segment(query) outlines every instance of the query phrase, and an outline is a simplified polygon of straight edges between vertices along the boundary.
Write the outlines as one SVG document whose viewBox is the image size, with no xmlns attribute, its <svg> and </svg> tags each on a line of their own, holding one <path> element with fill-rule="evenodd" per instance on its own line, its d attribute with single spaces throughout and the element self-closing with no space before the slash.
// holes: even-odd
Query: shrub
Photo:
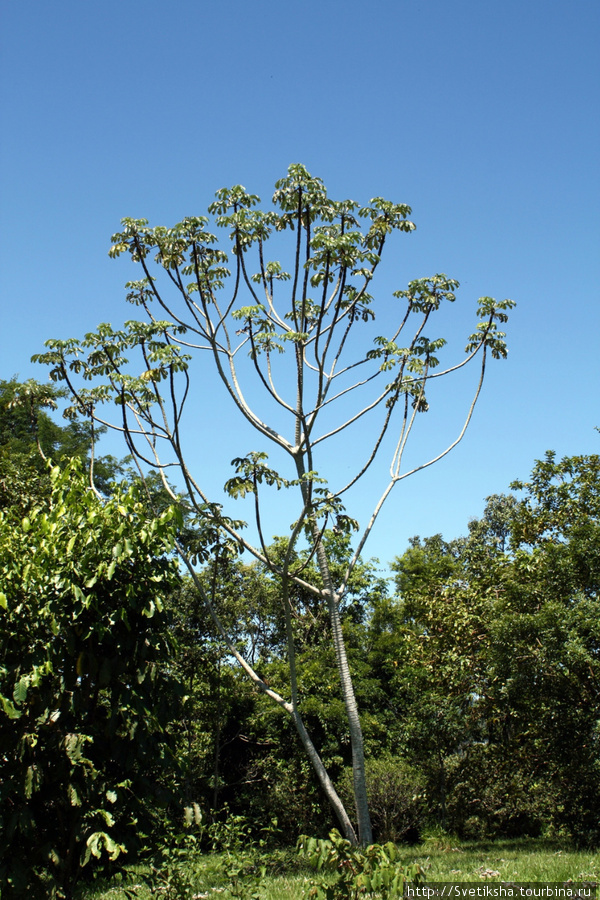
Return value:
<svg viewBox="0 0 600 900">
<path fill-rule="evenodd" d="M 505 836 L 503 837 L 539 836 L 552 818 L 553 799 L 549 785 L 543 781 L 534 779 L 514 757 L 502 758 L 501 749 L 490 745 L 475 745 L 462 757 L 457 756 L 448 761 L 447 769 L 448 785 L 448 827 L 462 838 L 473 839 Z"/>
<path fill-rule="evenodd" d="M 425 819 L 424 780 L 420 774 L 403 759 L 387 755 L 379 758 L 367 760 L 366 767 L 367 791 L 369 800 L 374 838 L 380 842 L 417 842 Z M 348 767 L 344 771 L 340 784 L 340 793 L 345 803 L 351 803 L 352 791 L 352 770 Z"/>
<path fill-rule="evenodd" d="M 397 900 L 404 897 L 406 883 L 419 884 L 424 878 L 424 870 L 417 864 L 402 866 L 397 847 L 391 841 L 384 845 L 374 844 L 364 848 L 354 847 L 334 829 L 330 833 L 328 841 L 301 836 L 297 844 L 298 853 L 315 870 L 321 874 L 318 880 L 312 880 L 308 896 L 312 900 L 358 900 L 363 897 L 376 895 L 387 900 Z"/>
</svg>

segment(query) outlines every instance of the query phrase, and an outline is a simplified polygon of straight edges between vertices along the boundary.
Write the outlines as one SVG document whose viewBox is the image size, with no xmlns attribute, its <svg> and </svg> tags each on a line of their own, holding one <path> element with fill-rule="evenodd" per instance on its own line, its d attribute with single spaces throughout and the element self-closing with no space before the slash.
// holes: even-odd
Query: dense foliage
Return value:
<svg viewBox="0 0 600 900">
<path fill-rule="evenodd" d="M 440 535 L 418 539 L 394 563 L 397 592 L 394 596 L 374 565 L 364 565 L 341 616 L 359 702 L 371 776 L 371 802 L 376 838 L 415 837 L 426 823 L 436 822 L 464 836 L 563 834 L 590 845 L 598 841 L 600 740 L 598 706 L 600 630 L 599 588 L 600 457 L 571 457 L 558 462 L 551 453 L 534 467 L 529 483 L 512 485 L 519 495 L 489 497 L 483 519 L 471 521 L 467 537 L 446 543 Z M 203 719 L 214 724 L 204 732 L 204 767 L 196 767 L 195 793 L 206 805 L 224 803 L 265 823 L 274 816 L 290 841 L 299 829 L 326 832 L 330 819 L 294 741 L 288 722 L 246 685 L 222 654 L 211 684 L 196 695 L 205 705 Z M 346 769 L 350 759 L 345 720 L 331 680 L 329 651 L 312 608 L 299 602 L 297 621 L 299 692 L 303 713 L 344 797 L 348 797 Z M 251 646 L 254 662 L 265 679 L 277 686 L 281 673 L 280 612 L 270 577 L 255 564 L 221 581 L 221 604 L 246 602 L 246 625 L 237 632 L 238 642 Z M 334 535 L 340 560 L 347 551 L 344 541 Z"/>
<path fill-rule="evenodd" d="M 590 844 L 600 838 L 600 718 L 598 712 L 600 673 L 600 566 L 600 457 L 570 457 L 557 462 L 552 452 L 534 466 L 530 481 L 511 485 L 524 496 L 490 498 L 483 520 L 471 522 L 469 537 L 446 544 L 440 536 L 418 541 L 395 563 L 409 637 L 409 656 L 430 714 L 429 741 L 416 730 L 412 736 L 413 754 L 437 773 L 437 803 L 448 825 L 468 835 L 564 832 Z M 423 707 L 416 695 L 407 721 L 419 718 Z"/>
<path fill-rule="evenodd" d="M 87 485 L 76 461 L 48 471 L 49 493 L 44 499 L 32 498 L 24 517 L 19 504 L 0 512 L 0 756 L 3 765 L 0 783 L 0 881 L 4 886 L 1 897 L 70 897 L 79 878 L 134 852 L 156 826 L 158 809 L 164 804 L 174 765 L 166 729 L 177 692 L 167 666 L 173 647 L 162 602 L 179 577 L 171 557 L 175 522 L 173 509 L 153 518 L 134 490 L 115 490 L 110 500 L 101 501 Z"/>
<path fill-rule="evenodd" d="M 40 457 L 29 416 L 17 447 L 18 427 L 11 427 L 2 458 L 4 508 L 0 514 L 0 640 L 1 872 L 7 896 L 69 896 L 78 881 L 159 848 L 168 820 L 179 828 L 183 809 L 200 811 L 206 845 L 229 841 L 241 821 L 250 832 L 266 829 L 291 844 L 301 832 L 327 836 L 333 816 L 297 743 L 292 722 L 248 681 L 225 649 L 195 583 L 180 576 L 170 556 L 175 538 L 199 548 L 203 537 L 172 508 L 154 514 L 140 486 L 112 484 L 109 500 L 90 489 L 79 462 L 53 466 Z M 339 612 L 360 707 L 367 758 L 366 775 L 376 840 L 414 840 L 435 823 L 466 837 L 564 834 L 585 845 L 600 840 L 600 735 L 598 705 L 600 674 L 600 456 L 557 459 L 550 453 L 536 464 L 528 482 L 512 484 L 514 495 L 489 497 L 483 518 L 469 522 L 468 536 L 448 542 L 440 535 L 414 540 L 393 563 L 395 593 L 374 560 L 356 565 Z M 279 690 L 285 685 L 286 623 L 277 581 L 267 567 L 225 554 L 201 569 L 199 577 L 239 649 L 268 684 Z M 343 706 L 337 692 L 327 616 L 310 591 L 296 585 L 293 596 L 299 706 L 343 801 L 352 804 L 351 748 Z M 351 547 L 349 535 L 333 530 L 322 533 L 333 573 L 344 569 Z M 293 557 L 310 582 L 318 584 L 320 573 L 307 548 Z M 267 550 L 273 560 L 287 550 L 282 539 Z M 58 425 L 52 446 L 57 454 L 65 439 Z M 10 404 L 18 386 L 8 382 L 4 398 Z M 87 457 L 82 437 L 79 458 Z"/>
</svg>

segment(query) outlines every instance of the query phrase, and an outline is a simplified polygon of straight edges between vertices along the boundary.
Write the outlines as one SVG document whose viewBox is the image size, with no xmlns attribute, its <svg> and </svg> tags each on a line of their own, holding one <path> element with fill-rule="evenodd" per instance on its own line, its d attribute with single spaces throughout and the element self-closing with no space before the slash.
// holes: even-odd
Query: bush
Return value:
<svg viewBox="0 0 600 900">
<path fill-rule="evenodd" d="M 267 758 L 256 767 L 262 776 L 259 786 L 263 791 L 255 791 L 248 799 L 248 813 L 259 822 L 266 823 L 277 820 L 280 839 L 284 844 L 293 844 L 297 839 L 299 833 L 313 832 L 325 836 L 334 823 L 331 808 L 315 780 L 309 763 L 300 757 L 293 759 L 278 759 Z"/>
<path fill-rule="evenodd" d="M 503 837 L 540 836 L 553 817 L 553 798 L 549 785 L 530 776 L 514 757 L 502 758 L 501 749 L 491 745 L 475 745 L 463 756 L 455 756 L 447 763 L 448 793 L 448 827 L 462 838 L 473 839 Z"/>
<path fill-rule="evenodd" d="M 388 841 L 409 843 L 418 841 L 421 829 L 425 820 L 424 781 L 421 775 L 404 760 L 390 755 L 368 760 L 366 764 L 367 787 L 374 837 L 377 842 L 384 843 Z M 346 767 L 339 785 L 340 795 L 347 808 L 352 805 L 352 769 Z"/>
<path fill-rule="evenodd" d="M 128 851 L 128 861 L 155 824 L 163 793 L 161 782 L 174 765 L 166 729 L 176 698 L 174 683 L 166 671 L 172 648 L 167 616 L 162 612 L 162 599 L 178 581 L 178 571 L 170 556 L 176 523 L 172 509 L 153 519 L 134 489 L 118 491 L 104 503 L 91 490 L 75 462 L 62 471 L 50 470 L 51 497 L 33 505 L 24 519 L 20 509 L 0 510 L 0 758 L 3 764 L 0 785 L 0 878 L 3 899 L 22 897 L 32 900 L 71 896 L 76 884 L 101 870 L 113 871 Z"/>
</svg>

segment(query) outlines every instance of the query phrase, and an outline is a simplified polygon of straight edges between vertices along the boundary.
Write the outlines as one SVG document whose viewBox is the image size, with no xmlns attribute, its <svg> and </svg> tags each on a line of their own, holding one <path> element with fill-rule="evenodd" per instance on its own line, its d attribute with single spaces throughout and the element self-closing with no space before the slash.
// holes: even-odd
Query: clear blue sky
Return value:
<svg viewBox="0 0 600 900">
<path fill-rule="evenodd" d="M 446 331 L 460 354 L 478 296 L 511 297 L 519 303 L 509 323 L 510 359 L 493 365 L 469 434 L 451 457 L 398 488 L 368 548 L 384 560 L 403 550 L 410 535 L 443 532 L 448 538 L 464 532 L 469 518 L 481 514 L 485 495 L 506 490 L 513 477 L 526 477 L 534 460 L 551 447 L 561 455 L 599 451 L 599 358 L 599 72 L 600 6 L 596 0 L 374 0 L 370 4 L 333 0 L 207 3 L 200 0 L 82 3 L 21 0 L 3 5 L 0 21 L 2 69 L 0 377 L 45 377 L 44 370 L 28 361 L 48 337 L 80 336 L 103 320 L 118 325 L 133 312 L 123 301 L 126 264 L 108 260 L 108 243 L 122 216 L 145 216 L 154 224 L 170 224 L 205 210 L 217 187 L 240 182 L 266 199 L 290 163 L 300 161 L 325 181 L 332 195 L 366 202 L 376 194 L 411 204 L 418 231 L 398 240 L 397 272 L 391 262 L 385 296 L 412 278 L 443 271 L 462 281 L 460 297 Z M 414 447 L 415 458 L 435 451 L 457 429 L 465 398 L 449 394 L 444 410 L 433 408 Z M 216 444 L 209 430 L 190 424 L 190 442 L 199 447 L 208 442 L 228 459 L 251 448 Z M 364 516 L 369 499 L 363 494 L 355 511 Z"/>
</svg>

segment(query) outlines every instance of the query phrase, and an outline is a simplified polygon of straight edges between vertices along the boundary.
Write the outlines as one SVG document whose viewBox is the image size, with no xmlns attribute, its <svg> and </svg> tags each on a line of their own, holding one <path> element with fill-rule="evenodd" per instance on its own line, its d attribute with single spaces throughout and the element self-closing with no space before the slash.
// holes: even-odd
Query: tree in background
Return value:
<svg viewBox="0 0 600 900">
<path fill-rule="evenodd" d="M 501 691 L 494 686 L 490 696 L 504 714 L 505 729 L 515 742 L 525 746 L 531 777 L 551 785 L 557 817 L 580 843 L 595 844 L 600 840 L 600 587 L 600 455 L 566 457 L 557 461 L 554 453 L 548 452 L 543 460 L 537 461 L 527 482 L 514 482 L 511 487 L 525 494 L 515 508 L 510 535 L 512 560 L 498 604 L 499 611 L 491 630 L 491 672 Z"/>
<path fill-rule="evenodd" d="M 129 321 L 122 331 L 105 324 L 82 340 L 53 340 L 37 359 L 52 366 L 52 379 L 66 383 L 73 397 L 72 412 L 120 429 L 134 459 L 165 474 L 169 466 L 176 467 L 204 549 L 199 560 L 217 560 L 243 549 L 264 565 L 276 580 L 285 623 L 289 683 L 282 692 L 273 689 L 230 639 L 191 556 L 181 544 L 179 551 L 225 645 L 257 687 L 291 716 L 305 750 L 347 838 L 356 843 L 356 833 L 306 727 L 297 687 L 294 592 L 301 587 L 327 612 L 329 633 L 340 684 L 351 748 L 359 842 L 370 843 L 371 829 L 366 791 L 363 736 L 341 623 L 340 608 L 350 579 L 383 503 L 399 480 L 443 457 L 462 439 L 479 396 L 488 356 L 505 357 L 504 333 L 497 331 L 513 302 L 479 299 L 477 331 L 469 337 L 464 360 L 441 370 L 438 355 L 446 341 L 426 337 L 426 329 L 444 302 L 453 302 L 458 283 L 443 274 L 417 280 L 394 294 L 399 307 L 393 333 L 362 346 L 356 329 L 368 327 L 375 315 L 371 284 L 392 231 L 412 232 L 409 207 L 378 198 L 362 209 L 354 201 L 330 199 L 321 180 L 310 176 L 303 166 L 294 164 L 276 185 L 272 210 L 257 209 L 258 198 L 240 186 L 219 190 L 208 211 L 227 234 L 233 257 L 232 272 L 227 268 L 228 258 L 204 217 L 188 217 L 172 228 L 149 228 L 146 220 L 123 219 L 123 230 L 113 237 L 112 257 L 126 253 L 142 269 L 142 278 L 128 283 L 127 299 L 147 315 L 144 321 Z M 196 352 L 210 366 L 207 385 L 217 376 L 240 417 L 256 429 L 262 449 L 233 460 L 235 474 L 225 485 L 229 496 L 254 499 L 257 542 L 248 539 L 239 521 L 229 518 L 186 463 L 182 440 L 185 406 L 190 396 L 190 354 Z M 478 356 L 481 362 L 473 398 L 456 437 L 413 471 L 402 471 L 403 452 L 418 415 L 427 410 L 429 382 L 461 368 Z M 366 473 L 383 450 L 389 451 L 390 479 L 362 531 L 344 508 L 345 495 Z M 328 483 L 318 466 L 322 445 L 351 440 L 353 434 L 370 437 L 362 463 L 346 483 Z M 293 523 L 283 553 L 274 558 L 266 541 L 262 499 L 268 487 L 285 493 Z M 335 580 L 323 535 L 329 526 L 344 534 L 359 530 L 353 556 Z M 292 234 L 289 269 L 268 256 L 270 244 L 280 249 L 285 232 Z M 300 545 L 317 564 L 319 574 L 310 582 L 296 552 Z M 264 447 L 269 445 L 284 460 L 285 470 L 271 468 Z M 152 253 L 165 278 L 164 287 L 149 266 Z M 118 405 L 116 422 L 102 411 L 107 401 Z M 211 418 L 203 424 L 207 435 L 213 435 L 216 424 Z"/>
<path fill-rule="evenodd" d="M 24 517 L 21 504 L 0 511 L 0 757 L 3 761 L 0 788 L 0 877 L 5 897 L 70 897 L 78 880 L 102 866 L 109 867 L 121 854 L 138 849 L 154 823 L 164 790 L 164 770 L 174 766 L 164 728 L 173 712 L 174 690 L 165 665 L 173 649 L 162 601 L 179 580 L 172 554 L 176 521 L 174 508 L 149 518 L 146 503 L 135 488 L 116 490 L 108 501 L 97 498 L 75 460 L 62 470 L 57 466 L 49 470 L 49 496 L 31 498 Z"/>
<path fill-rule="evenodd" d="M 394 564 L 402 600 L 400 618 L 406 640 L 396 648 L 397 674 L 391 688 L 405 698 L 409 744 L 430 779 L 430 795 L 437 800 L 448 824 L 465 835 L 521 834 L 566 828 L 578 842 L 593 844 L 600 834 L 599 813 L 600 736 L 598 714 L 600 675 L 600 553 L 600 456 L 568 457 L 558 462 L 552 453 L 536 463 L 529 482 L 514 482 L 512 489 L 524 492 L 523 499 L 502 495 L 489 498 L 483 518 L 469 523 L 469 536 L 447 543 L 439 536 L 413 540 L 409 549 Z"/>
<path fill-rule="evenodd" d="M 430 804 L 443 826 L 447 826 L 448 762 L 461 748 L 478 739 L 478 720 L 475 700 L 482 692 L 481 648 L 485 640 L 485 598 L 471 589 L 465 575 L 465 566 L 460 550 L 460 542 L 445 542 L 440 534 L 425 539 L 413 538 L 408 549 L 392 563 L 400 598 L 397 614 L 398 626 L 392 659 L 395 666 L 389 687 L 391 695 L 399 705 L 398 718 L 403 724 L 401 740 L 409 755 L 428 776 Z"/>
<path fill-rule="evenodd" d="M 31 379 L 21 384 L 14 378 L 10 380 L 0 380 L 0 508 L 31 503 L 48 495 L 50 491 L 49 469 L 45 462 L 49 457 L 56 466 L 75 458 L 81 459 L 93 471 L 94 489 L 106 493 L 111 481 L 123 474 L 125 468 L 110 456 L 103 456 L 92 461 L 96 439 L 107 429 L 91 427 L 88 421 L 71 421 L 62 426 L 55 422 L 49 412 L 56 410 L 65 392 L 51 384 L 43 385 Z"/>
</svg>

